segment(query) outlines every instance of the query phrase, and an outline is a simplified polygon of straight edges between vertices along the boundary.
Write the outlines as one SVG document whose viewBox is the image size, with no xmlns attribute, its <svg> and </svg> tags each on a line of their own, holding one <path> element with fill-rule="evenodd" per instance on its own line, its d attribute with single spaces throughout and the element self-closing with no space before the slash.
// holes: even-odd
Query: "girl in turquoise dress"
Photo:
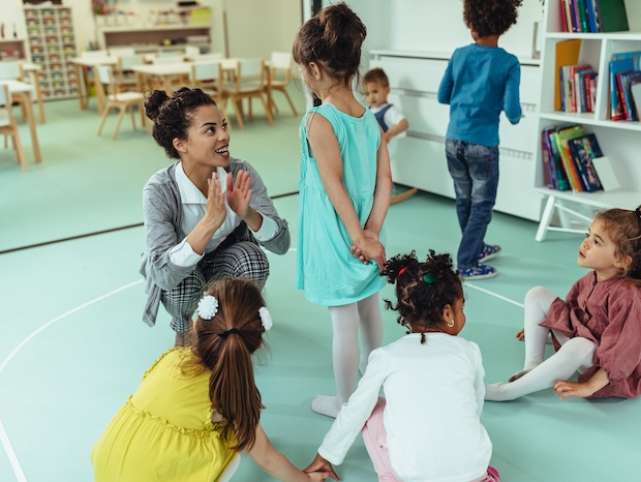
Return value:
<svg viewBox="0 0 641 482">
<path fill-rule="evenodd" d="M 356 14 L 343 3 L 327 7 L 303 25 L 293 47 L 294 59 L 300 67 L 305 83 L 321 103 L 309 111 L 302 121 L 300 131 L 302 151 L 300 186 L 298 253 L 298 287 L 309 301 L 328 307 L 333 327 L 333 363 L 337 394 L 333 396 L 317 396 L 312 403 L 312 410 L 333 418 L 355 388 L 359 365 L 358 334 L 359 326 L 363 331 L 364 346 L 363 360 L 382 343 L 382 321 L 378 293 L 386 283 L 379 273 L 385 259 L 385 250 L 380 238 L 390 199 L 392 185 L 387 148 L 381 141 L 380 128 L 373 114 L 355 98 L 351 86 L 360 64 L 361 45 L 366 35 L 366 28 Z"/>
</svg>

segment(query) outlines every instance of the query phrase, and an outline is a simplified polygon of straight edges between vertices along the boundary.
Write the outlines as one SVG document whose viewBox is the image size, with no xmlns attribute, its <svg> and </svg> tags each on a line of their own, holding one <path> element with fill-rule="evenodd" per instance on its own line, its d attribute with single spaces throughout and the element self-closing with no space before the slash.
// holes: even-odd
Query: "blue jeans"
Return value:
<svg viewBox="0 0 641 482">
<path fill-rule="evenodd" d="M 477 266 L 479 256 L 484 246 L 484 240 L 487 228 L 491 220 L 493 207 L 496 199 L 499 174 L 499 155 L 498 146 L 490 147 L 447 138 L 446 143 L 446 155 L 448 163 L 448 169 L 453 179 L 456 198 L 456 209 L 462 236 L 457 255 L 458 268 L 463 269 Z"/>
</svg>

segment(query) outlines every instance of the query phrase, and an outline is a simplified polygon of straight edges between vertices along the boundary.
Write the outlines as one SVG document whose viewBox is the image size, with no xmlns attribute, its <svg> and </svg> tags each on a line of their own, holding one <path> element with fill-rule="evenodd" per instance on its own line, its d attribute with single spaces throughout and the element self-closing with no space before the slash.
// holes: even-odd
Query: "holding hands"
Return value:
<svg viewBox="0 0 641 482">
<path fill-rule="evenodd" d="M 307 468 L 304 469 L 304 472 L 311 476 L 317 474 L 324 477 L 321 479 L 311 479 L 314 480 L 323 480 L 326 478 L 330 478 L 334 480 L 341 480 L 339 476 L 336 473 L 333 467 L 330 462 L 325 459 L 319 454 L 317 453 L 314 459 Z"/>
</svg>

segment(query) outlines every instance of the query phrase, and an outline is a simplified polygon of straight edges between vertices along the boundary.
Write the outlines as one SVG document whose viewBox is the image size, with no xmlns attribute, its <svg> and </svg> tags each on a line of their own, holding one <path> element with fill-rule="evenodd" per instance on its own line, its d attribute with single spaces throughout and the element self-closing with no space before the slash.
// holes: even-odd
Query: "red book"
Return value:
<svg viewBox="0 0 641 482">
<path fill-rule="evenodd" d="M 567 20 L 566 0 L 560 0 L 559 3 L 560 16 L 561 24 L 561 28 L 562 32 L 569 32 Z"/>
</svg>

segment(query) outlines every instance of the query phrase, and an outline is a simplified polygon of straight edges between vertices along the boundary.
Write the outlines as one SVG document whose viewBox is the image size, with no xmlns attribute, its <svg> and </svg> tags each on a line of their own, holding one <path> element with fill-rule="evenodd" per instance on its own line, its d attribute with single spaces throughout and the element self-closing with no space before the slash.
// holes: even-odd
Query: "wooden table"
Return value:
<svg viewBox="0 0 641 482">
<path fill-rule="evenodd" d="M 106 56 L 99 56 L 77 57 L 70 60 L 76 67 L 79 84 L 79 94 L 80 110 L 86 110 L 89 102 L 89 97 L 87 89 L 87 80 L 86 71 L 99 65 L 117 65 L 117 57 Z M 98 109 L 101 113 L 104 108 L 99 98 L 98 101 Z"/>
<path fill-rule="evenodd" d="M 42 71 L 42 67 L 39 65 L 27 62 L 21 64 L 21 68 L 25 75 L 29 77 L 33 86 L 34 86 L 36 99 L 37 99 L 39 112 L 39 122 L 43 124 L 46 122 L 45 112 L 44 107 L 44 100 L 41 89 L 39 76 Z"/>
<path fill-rule="evenodd" d="M 13 102 L 17 102 L 21 105 L 26 117 L 26 121 L 29 125 L 35 161 L 38 163 L 42 162 L 42 157 L 36 130 L 35 119 L 33 113 L 33 96 L 35 93 L 35 89 L 33 85 L 20 81 L 10 80 L 0 81 L 1 85 L 8 85 Z"/>
</svg>

